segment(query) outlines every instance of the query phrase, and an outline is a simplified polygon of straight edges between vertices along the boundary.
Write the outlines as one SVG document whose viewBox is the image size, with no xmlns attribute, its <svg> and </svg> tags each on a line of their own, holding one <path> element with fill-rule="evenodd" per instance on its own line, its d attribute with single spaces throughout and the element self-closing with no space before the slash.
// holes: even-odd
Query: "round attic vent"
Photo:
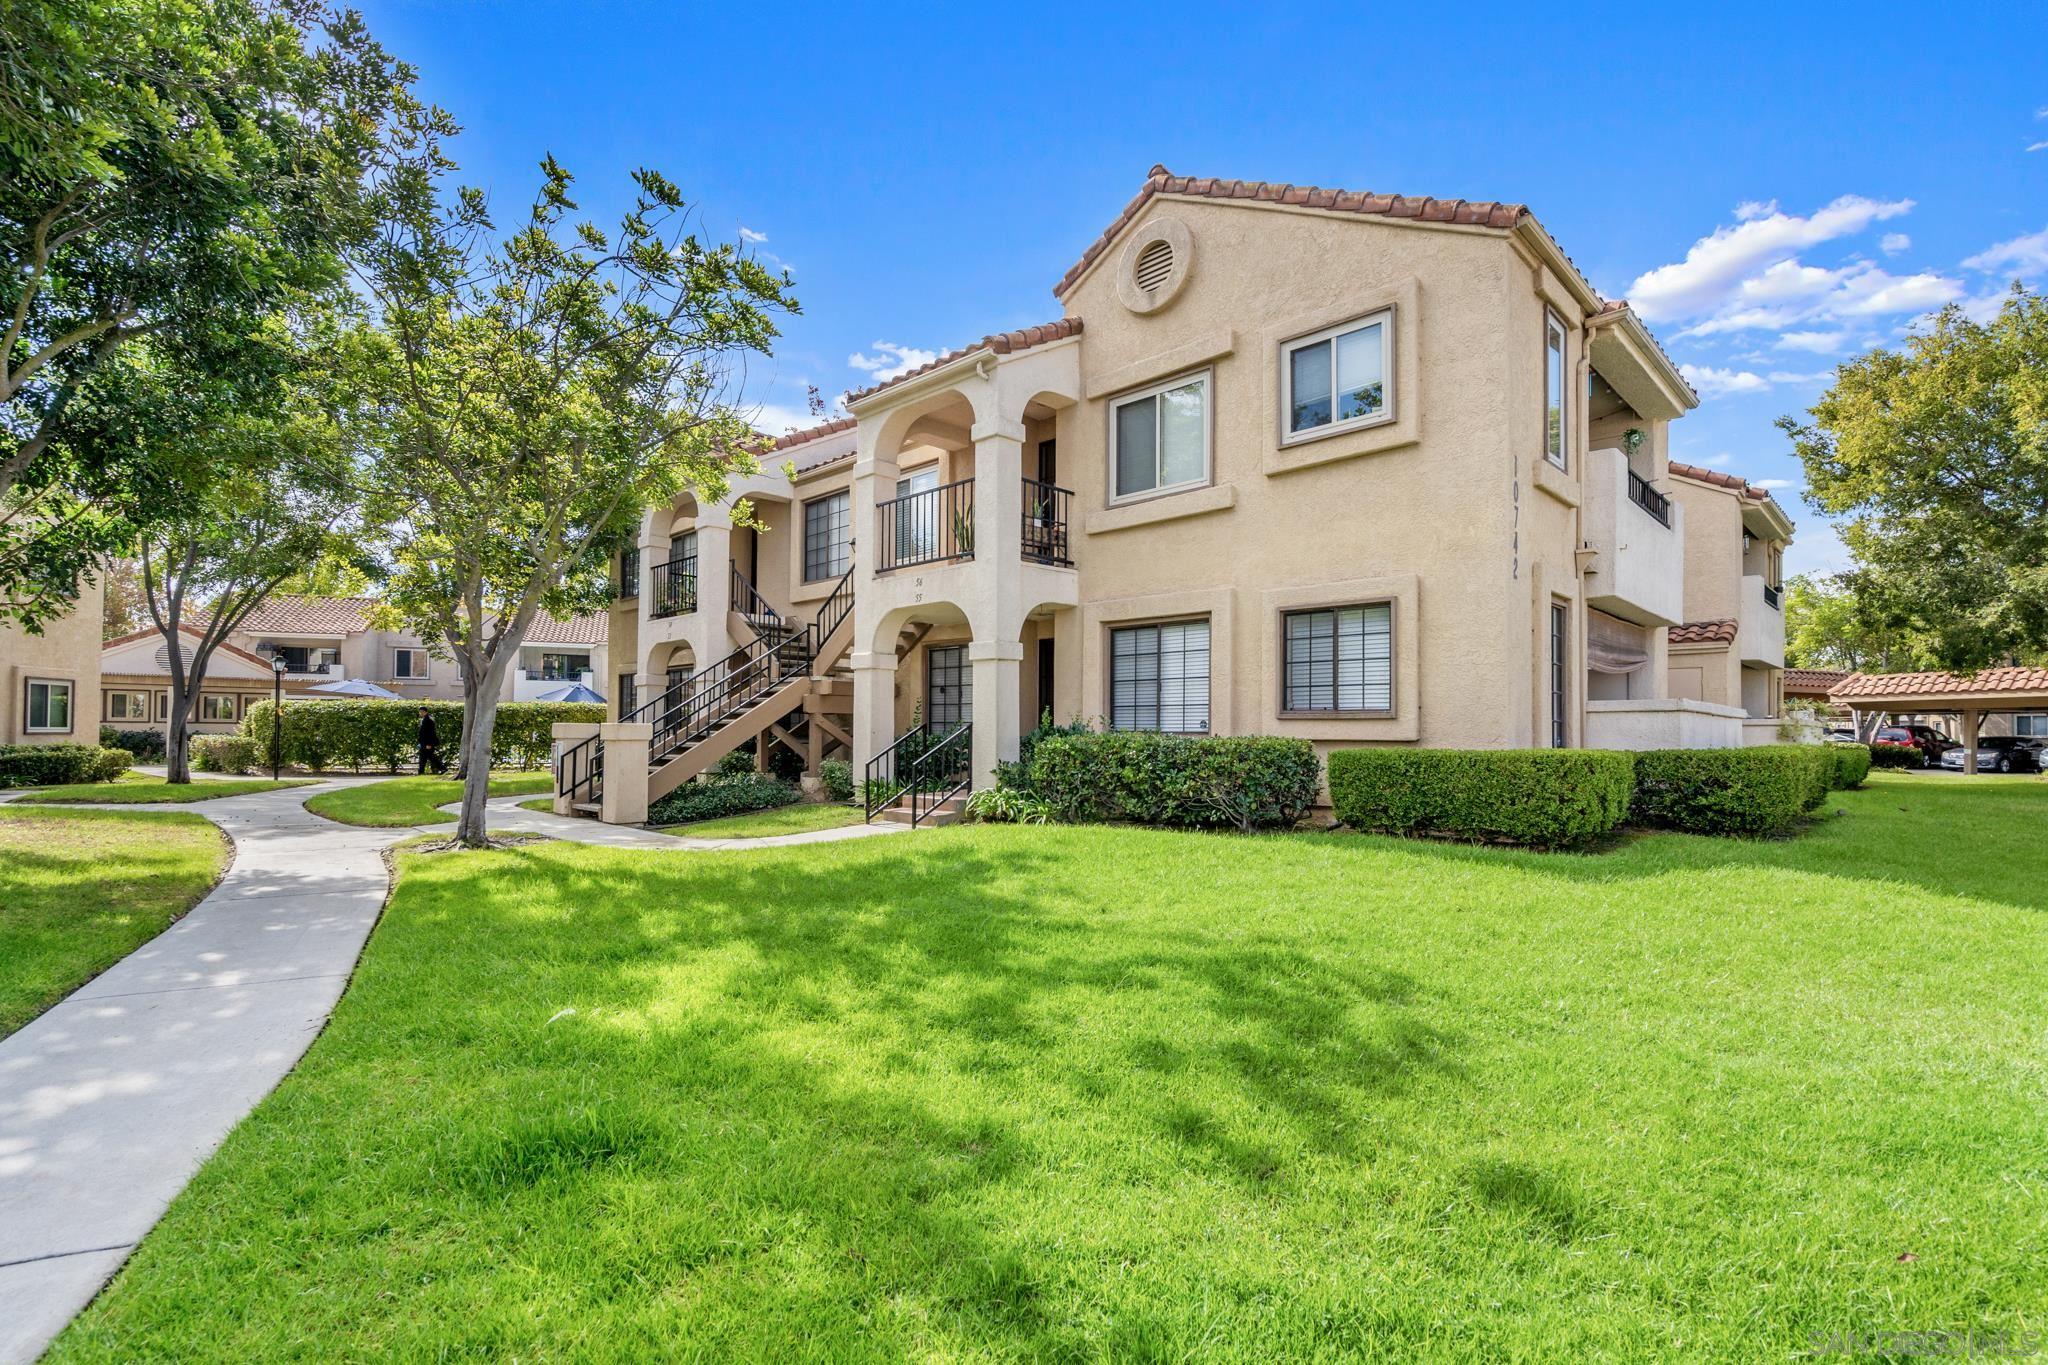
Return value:
<svg viewBox="0 0 2048 1365">
<path fill-rule="evenodd" d="M 1149 244 L 1141 252 L 1135 265 L 1135 278 L 1138 287 L 1148 293 L 1157 291 L 1170 277 L 1174 264 L 1174 251 L 1171 243 L 1164 240 L 1158 240 Z"/>
</svg>

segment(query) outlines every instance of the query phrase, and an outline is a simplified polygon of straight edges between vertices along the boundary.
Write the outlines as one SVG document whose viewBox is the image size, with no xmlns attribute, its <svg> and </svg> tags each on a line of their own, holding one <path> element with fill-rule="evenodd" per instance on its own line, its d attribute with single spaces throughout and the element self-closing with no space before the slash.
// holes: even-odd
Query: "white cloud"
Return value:
<svg viewBox="0 0 2048 1365">
<path fill-rule="evenodd" d="M 1750 480 L 1750 486 L 1763 490 L 1772 491 L 1788 489 L 1796 486 L 1791 479 L 1768 479 Z"/>
<path fill-rule="evenodd" d="M 1844 195 L 1808 217 L 1785 214 L 1773 203 L 1746 203 L 1737 207 L 1738 226 L 1723 226 L 1693 244 L 1683 261 L 1661 266 L 1638 277 L 1627 295 L 1638 313 L 1652 322 L 1711 314 L 1732 302 L 1748 279 L 1776 265 L 1794 263 L 1798 251 L 1861 232 L 1874 223 L 1903 215 L 1913 208 L 1912 200 L 1879 201 L 1856 195 Z"/>
<path fill-rule="evenodd" d="M 1689 384 L 1704 398 L 1763 391 L 1769 387 L 1769 381 L 1754 372 L 1687 364 L 1680 365 L 1681 372 Z"/>
<path fill-rule="evenodd" d="M 2048 139 L 2030 144 L 2025 150 L 2029 153 L 2048 150 Z"/>
<path fill-rule="evenodd" d="M 1834 372 L 1830 371 L 1803 373 L 1783 371 L 1771 371 L 1768 376 L 1769 382 L 1774 385 L 1807 385 L 1827 383 L 1835 378 Z"/>
<path fill-rule="evenodd" d="M 1848 337 L 1847 330 L 1804 330 L 1784 332 L 1774 343 L 1777 348 L 1806 351 L 1824 355 L 1839 354 L 1845 347 Z"/>
<path fill-rule="evenodd" d="M 754 428 L 771 436 L 782 436 L 794 431 L 804 430 L 846 414 L 836 406 L 822 415 L 813 415 L 807 408 L 774 403 L 762 403 L 755 407 L 750 419 Z"/>
<path fill-rule="evenodd" d="M 746 227 L 742 225 L 739 229 L 739 234 L 743 241 L 751 243 L 762 243 L 768 240 L 767 234 Z"/>
<path fill-rule="evenodd" d="M 1965 259 L 1963 266 L 1984 271 L 2037 272 L 2048 271 L 2048 227 L 2039 232 L 2023 235 L 1994 245 Z"/>
<path fill-rule="evenodd" d="M 1880 240 L 1880 249 L 1888 255 L 1897 254 L 1906 250 L 1911 246 L 1911 237 L 1904 233 L 1887 233 Z"/>
<path fill-rule="evenodd" d="M 881 354 L 871 355 L 856 352 L 848 356 L 847 364 L 868 374 L 874 382 L 886 382 L 934 361 L 939 356 L 937 351 L 885 341 L 876 341 L 872 349 Z"/>
</svg>

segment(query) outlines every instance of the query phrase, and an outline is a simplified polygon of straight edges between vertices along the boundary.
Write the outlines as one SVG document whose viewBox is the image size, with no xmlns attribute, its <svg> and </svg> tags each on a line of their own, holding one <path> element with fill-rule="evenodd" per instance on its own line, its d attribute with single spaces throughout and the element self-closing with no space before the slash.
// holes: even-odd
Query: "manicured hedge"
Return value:
<svg viewBox="0 0 2048 1365">
<path fill-rule="evenodd" d="M 189 750 L 192 766 L 199 771 L 238 774 L 250 774 L 268 759 L 268 745 L 242 735 L 197 735 L 190 740 Z"/>
<path fill-rule="evenodd" d="M 131 754 L 137 762 L 163 761 L 166 755 L 166 737 L 164 731 L 152 729 L 117 729 L 110 725 L 101 725 L 99 739 L 100 747 L 121 749 Z"/>
<path fill-rule="evenodd" d="M 1833 744 L 1824 746 L 1832 755 L 1836 767 L 1834 785 L 1839 791 L 1862 787 L 1873 765 L 1873 755 L 1868 747 L 1857 744 Z"/>
<path fill-rule="evenodd" d="M 30 786 L 49 786 L 111 781 L 133 764 L 133 756 L 124 750 L 71 743 L 0 746 L 0 789 Z"/>
<path fill-rule="evenodd" d="M 1734 749 L 1653 750 L 1636 754 L 1636 787 L 1633 805 L 1634 819 L 1646 825 L 1703 834 L 1769 835 L 1789 831 L 1803 815 L 1824 800 L 1837 769 L 1823 746 L 1774 745 Z"/>
<path fill-rule="evenodd" d="M 1320 783 L 1320 765 L 1312 746 L 1305 740 L 1270 737 L 1185 737 L 1146 732 L 1052 733 L 1036 744 L 1029 772 L 1031 788 L 1063 822 L 1111 821 L 1181 827 L 1284 828 L 1295 824 L 1315 803 Z"/>
<path fill-rule="evenodd" d="M 308 700 L 288 699 L 283 705 L 282 758 L 286 765 L 314 770 L 344 767 L 358 772 L 367 767 L 396 772 L 417 763 L 418 709 L 423 703 L 435 719 L 443 761 L 453 764 L 461 738 L 463 706 L 461 702 L 365 699 Z M 557 723 L 596 723 L 605 720 L 603 705 L 548 702 L 504 702 L 497 707 L 492 746 L 492 766 L 542 767 L 552 753 L 552 726 Z M 274 703 L 267 699 L 249 708 L 240 728 L 268 761 Z"/>
<path fill-rule="evenodd" d="M 1581 843 L 1614 830 L 1629 812 L 1634 776 L 1632 756 L 1626 752 L 1582 750 L 1454 750 L 1368 748 L 1337 751 L 1329 757 L 1329 788 L 1337 819 L 1354 828 L 1375 832 L 1425 835 L 1549 848 Z"/>
<path fill-rule="evenodd" d="M 1924 766 L 1924 754 L 1918 746 L 1910 743 L 1887 741 L 1877 741 L 1868 746 L 1873 766 L 1881 768 L 1911 768 Z"/>
<path fill-rule="evenodd" d="M 782 779 L 750 771 L 740 774 L 718 777 L 687 783 L 651 804 L 647 821 L 651 825 L 679 824 L 785 806 L 800 800 L 799 789 Z"/>
</svg>

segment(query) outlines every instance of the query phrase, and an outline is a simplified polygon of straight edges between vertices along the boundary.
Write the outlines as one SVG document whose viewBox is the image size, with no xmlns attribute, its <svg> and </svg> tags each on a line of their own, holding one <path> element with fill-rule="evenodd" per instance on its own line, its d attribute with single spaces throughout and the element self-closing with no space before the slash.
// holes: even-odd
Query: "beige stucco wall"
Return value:
<svg viewBox="0 0 2048 1365">
<path fill-rule="evenodd" d="M 99 655 L 102 634 L 103 590 L 97 579 L 82 581 L 75 609 L 47 625 L 40 634 L 31 634 L 17 626 L 0 625 L 0 683 L 4 683 L 4 697 L 0 697 L 0 743 L 96 742 L 101 716 Z M 70 729 L 59 732 L 28 732 L 25 711 L 28 682 L 33 678 L 69 681 L 74 691 Z"/>
<path fill-rule="evenodd" d="M 1118 303 L 1114 252 L 1068 297 L 1068 310 L 1081 316 L 1086 401 L 1059 416 L 1060 481 L 1075 492 L 1081 608 L 1076 704 L 1091 717 L 1107 711 L 1107 630 L 1119 623 L 1206 612 L 1211 618 L 1212 724 L 1217 733 L 1288 733 L 1328 742 L 1418 741 L 1431 746 L 1516 746 L 1537 742 L 1544 610 L 1555 594 L 1579 609 L 1574 549 L 1582 434 L 1573 439 L 1571 472 L 1540 474 L 1543 307 L 1548 300 L 1575 333 L 1569 371 L 1578 374 L 1577 310 L 1559 282 L 1534 267 L 1504 235 L 1174 200 L 1157 202 L 1147 218 L 1179 219 L 1193 248 L 1188 280 L 1168 307 L 1139 315 Z M 1375 719 L 1295 719 L 1279 714 L 1279 617 L 1284 609 L 1373 599 L 1395 602 L 1394 713 Z M 1395 312 L 1392 422 L 1296 445 L 1281 443 L 1280 346 L 1285 340 L 1391 306 Z M 1108 428 L 1113 397 L 1200 368 L 1212 374 L 1213 486 L 1112 509 L 1109 505 Z"/>
</svg>

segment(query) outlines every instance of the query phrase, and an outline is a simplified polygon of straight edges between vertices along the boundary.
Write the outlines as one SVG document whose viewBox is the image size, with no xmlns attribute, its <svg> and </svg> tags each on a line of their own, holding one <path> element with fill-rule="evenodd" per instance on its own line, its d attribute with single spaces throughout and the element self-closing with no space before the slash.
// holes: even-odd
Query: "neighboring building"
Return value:
<svg viewBox="0 0 2048 1365">
<path fill-rule="evenodd" d="M 97 744 L 100 708 L 100 644 L 103 610 L 103 588 L 97 579 L 80 578 L 78 599 L 71 611 L 47 625 L 39 635 L 13 625 L 0 625 L 0 684 L 4 684 L 4 697 L 0 697 L 0 744 L 75 742 Z"/>
<path fill-rule="evenodd" d="M 1633 311 L 1600 297 L 1532 215 L 1519 205 L 1430 200 L 1179 177 L 1159 169 L 1054 289 L 1067 314 L 1053 323 L 994 335 L 849 399 L 851 415 L 770 443 L 759 475 L 734 481 L 765 529 L 732 526 L 729 508 L 682 500 L 647 515 L 612 612 L 614 714 L 653 723 L 645 795 L 658 796 L 757 733 L 806 757 L 851 754 L 859 772 L 920 720 L 940 732 L 964 725 L 978 782 L 1041 715 L 1188 733 L 1295 735 L 1317 743 L 1489 747 L 1743 744 L 1745 717 L 1776 715 L 1783 628 L 1772 651 L 1742 635 L 1747 574 L 1776 590 L 1776 559 L 1750 566 L 1740 525 L 1762 517 L 1777 549 L 1792 529 L 1770 500 L 1670 476 L 1667 427 L 1698 400 Z M 635 818 L 638 778 L 599 783 L 609 818 Z M 1670 629 L 1710 614 L 1730 622 L 1728 640 L 1669 642 Z M 604 739 L 613 774 L 634 770 L 640 733 L 620 727 Z M 1749 654 L 1763 673 L 1744 709 Z M 1682 654 L 1692 690 L 1672 685 Z"/>
<path fill-rule="evenodd" d="M 168 646 L 161 632 L 153 627 L 107 641 L 98 657 L 104 697 L 99 722 L 125 730 L 166 729 L 170 712 L 170 674 Z M 271 662 L 231 643 L 222 643 L 211 653 L 191 733 L 212 734 L 234 732 L 251 706 L 273 696 L 276 684 Z M 287 697 L 303 697 L 318 678 L 286 675 L 284 691 Z M 181 626 L 187 660 L 201 633 L 197 626 Z"/>
<path fill-rule="evenodd" d="M 419 636 L 371 628 L 367 616 L 376 599 L 353 597 L 280 597 L 264 604 L 211 656 L 194 733 L 233 730 L 252 703 L 273 695 L 273 655 L 285 657 L 284 692 L 289 697 L 319 698 L 319 684 L 360 678 L 406 698 L 460 700 L 461 679 L 452 661 L 435 657 Z M 602 693 L 607 617 L 601 612 L 565 620 L 539 615 L 503 688 L 503 700 L 529 700 L 580 681 Z M 164 728 L 170 706 L 168 657 L 161 633 L 153 629 L 107 642 L 99 663 L 107 680 L 106 723 L 122 728 Z"/>
<path fill-rule="evenodd" d="M 1847 671 L 1789 668 L 1784 671 L 1782 690 L 1785 705 L 1788 710 L 1806 710 L 1823 717 L 1834 718 L 1847 717 L 1846 710 L 1831 700 L 1828 693 L 1851 675 Z"/>
<path fill-rule="evenodd" d="M 1782 559 L 1793 533 L 1793 523 L 1769 493 L 1733 475 L 1673 462 L 1669 467 L 1676 504 L 1685 510 L 1685 623 L 1670 633 L 1670 695 L 1741 709 L 1748 742 L 1769 742 L 1777 737 L 1784 696 L 1785 629 Z"/>
</svg>

